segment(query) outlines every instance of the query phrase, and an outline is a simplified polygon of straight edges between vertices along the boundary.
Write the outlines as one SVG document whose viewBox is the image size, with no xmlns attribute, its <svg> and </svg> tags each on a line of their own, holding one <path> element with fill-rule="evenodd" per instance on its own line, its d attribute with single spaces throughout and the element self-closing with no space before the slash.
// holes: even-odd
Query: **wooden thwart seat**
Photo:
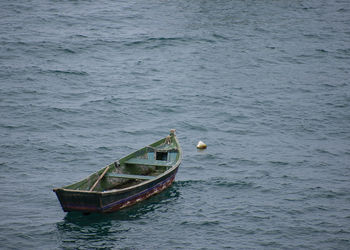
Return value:
<svg viewBox="0 0 350 250">
<path fill-rule="evenodd" d="M 132 158 L 128 160 L 124 163 L 129 164 L 143 165 L 152 166 L 163 166 L 165 167 L 172 166 L 173 162 L 169 162 L 165 161 L 157 160 L 144 159 L 138 158 Z"/>
<path fill-rule="evenodd" d="M 105 176 L 112 177 L 122 178 L 133 179 L 150 180 L 156 178 L 155 176 L 150 176 L 138 175 L 126 174 L 110 173 Z"/>
<path fill-rule="evenodd" d="M 155 176 L 149 176 L 139 175 L 125 174 L 111 173 L 106 176 L 110 177 L 123 178 L 131 179 L 135 179 L 150 180 L 156 178 Z"/>
</svg>

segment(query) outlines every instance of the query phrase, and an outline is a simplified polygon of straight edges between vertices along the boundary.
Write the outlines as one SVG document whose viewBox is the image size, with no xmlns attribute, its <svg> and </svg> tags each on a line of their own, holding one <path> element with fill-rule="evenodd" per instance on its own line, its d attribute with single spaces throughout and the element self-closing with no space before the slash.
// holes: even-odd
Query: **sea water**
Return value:
<svg viewBox="0 0 350 250">
<path fill-rule="evenodd" d="M 345 0 L 277 1 L 234 0 L 124 1 L 70 1 L 17 0 L 0 2 L 0 249 L 350 249 L 350 2 Z M 52 189 L 78 181 L 108 164 L 167 135 L 174 127 L 185 154 L 175 182 L 168 190 L 137 205 L 113 214 L 84 216 L 78 213 L 64 213 Z M 196 145 L 200 139 L 208 145 L 206 150 L 198 151 Z"/>
</svg>

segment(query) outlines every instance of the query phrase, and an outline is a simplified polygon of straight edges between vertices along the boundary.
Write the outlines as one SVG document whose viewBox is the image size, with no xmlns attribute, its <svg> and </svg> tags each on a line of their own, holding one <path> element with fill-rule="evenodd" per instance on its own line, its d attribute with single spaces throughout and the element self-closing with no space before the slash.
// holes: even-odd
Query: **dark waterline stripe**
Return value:
<svg viewBox="0 0 350 250">
<path fill-rule="evenodd" d="M 112 207 L 116 206 L 120 204 L 125 203 L 131 200 L 136 199 L 139 197 L 143 196 L 143 195 L 152 191 L 158 188 L 158 187 L 163 185 L 170 180 L 175 178 L 175 176 L 177 172 L 177 169 L 176 172 L 172 175 L 163 181 L 150 188 L 147 189 L 139 193 L 121 200 L 117 201 L 103 207 L 102 210 L 106 210 Z"/>
<path fill-rule="evenodd" d="M 136 199 L 154 191 L 154 190 L 168 182 L 172 179 L 174 180 L 177 172 L 177 169 L 174 174 L 169 177 L 161 182 L 143 191 L 132 196 L 130 196 L 121 200 L 116 201 L 101 208 L 96 206 L 91 206 L 87 205 L 81 206 L 67 204 L 64 206 L 65 210 L 83 210 L 93 212 L 102 212 L 110 209 L 121 204 L 126 203 L 134 199 Z"/>
</svg>

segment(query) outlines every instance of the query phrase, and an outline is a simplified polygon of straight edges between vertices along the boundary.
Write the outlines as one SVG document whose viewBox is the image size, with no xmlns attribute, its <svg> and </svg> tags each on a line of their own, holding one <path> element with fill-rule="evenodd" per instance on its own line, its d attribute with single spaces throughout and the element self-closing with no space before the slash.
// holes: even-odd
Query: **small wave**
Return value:
<svg viewBox="0 0 350 250">
<path fill-rule="evenodd" d="M 210 226 L 219 225 L 220 223 L 220 221 L 215 220 L 213 221 L 205 220 L 203 221 L 184 221 L 179 224 L 181 225 L 188 226 L 199 227 L 206 226 Z"/>
<path fill-rule="evenodd" d="M 227 164 L 230 166 L 234 165 L 235 166 L 239 165 L 248 166 L 259 166 L 261 165 L 258 161 L 252 160 L 241 158 L 232 157 L 230 160 L 231 161 Z"/>
<path fill-rule="evenodd" d="M 8 129 L 13 130 L 19 129 L 30 128 L 30 126 L 28 125 L 23 124 L 17 125 L 4 124 L 0 124 L 0 128 Z"/>
<path fill-rule="evenodd" d="M 180 42 L 184 42 L 188 40 L 186 38 L 178 37 L 174 37 L 166 38 L 160 37 L 162 38 L 149 38 L 141 40 L 134 41 L 132 42 L 127 42 L 123 44 L 128 47 L 132 47 L 146 45 L 153 45 L 148 47 L 150 48 L 153 48 L 163 46 L 171 46 L 175 44 L 173 43 Z"/>
<path fill-rule="evenodd" d="M 194 124 L 187 122 L 182 122 L 182 127 L 183 127 L 187 129 L 196 131 L 207 132 L 207 128 L 203 126 Z"/>
<path fill-rule="evenodd" d="M 83 71 L 66 70 L 45 70 L 42 72 L 46 73 L 61 74 L 74 75 L 78 75 L 83 76 L 90 75 L 87 72 Z"/>
<path fill-rule="evenodd" d="M 254 185 L 252 182 L 248 182 L 240 180 L 236 181 L 227 179 L 225 178 L 218 177 L 214 177 L 206 180 L 193 180 L 181 181 L 177 181 L 176 184 L 177 185 L 181 187 L 186 187 L 202 185 L 208 186 L 221 187 L 227 188 L 236 187 L 241 189 L 254 187 Z"/>
<path fill-rule="evenodd" d="M 81 38 L 88 38 L 88 36 L 80 34 L 77 34 L 69 36 L 70 39 Z"/>
<path fill-rule="evenodd" d="M 152 37 L 154 38 L 147 38 L 140 40 L 128 42 L 124 42 L 124 46 L 129 47 L 138 47 L 143 46 L 143 48 L 148 49 L 158 48 L 166 46 L 176 46 L 177 44 L 186 43 L 197 43 L 195 42 L 203 43 L 201 42 L 208 43 L 215 43 L 216 41 L 212 39 L 204 38 L 181 37 L 162 37 L 156 38 Z M 224 38 L 219 36 L 215 38 L 225 39 Z"/>
<path fill-rule="evenodd" d="M 120 104 L 126 100 L 123 98 L 119 98 L 112 96 L 110 97 L 106 97 L 92 100 L 88 100 L 81 104 L 82 107 L 88 107 L 90 106 L 96 108 L 101 108 L 101 106 L 110 105 L 108 104 L 116 105 Z M 122 111 L 117 111 L 120 112 Z M 103 109 L 105 109 L 104 107 Z"/>
<path fill-rule="evenodd" d="M 334 88 L 339 87 L 337 85 L 330 83 L 323 83 L 322 86 L 329 88 Z M 333 103 L 326 103 L 326 105 L 333 105 Z"/>
<path fill-rule="evenodd" d="M 331 152 L 325 149 L 316 149 L 316 153 L 317 152 L 321 154 L 327 154 L 333 156 L 338 156 L 338 154 L 334 153 Z"/>
<path fill-rule="evenodd" d="M 197 184 L 204 184 L 207 182 L 204 180 L 187 180 L 183 181 L 177 181 L 173 184 L 176 186 L 182 187 L 186 187 Z"/>
<path fill-rule="evenodd" d="M 316 49 L 317 52 L 324 53 L 328 53 L 328 51 L 324 49 Z"/>
<path fill-rule="evenodd" d="M 220 35 L 216 33 L 215 32 L 212 36 L 217 39 L 224 40 L 228 40 L 230 39 L 224 36 L 225 35 Z"/>
<path fill-rule="evenodd" d="M 225 178 L 213 178 L 208 181 L 208 184 L 213 185 L 217 187 L 233 187 L 246 188 L 250 188 L 254 186 L 255 185 L 251 182 L 247 182 L 242 180 L 236 181 L 229 180 Z"/>
<path fill-rule="evenodd" d="M 77 52 L 71 49 L 65 48 L 66 49 L 62 49 L 64 53 L 73 54 L 75 54 Z"/>
<path fill-rule="evenodd" d="M 271 164 L 277 166 L 286 166 L 290 164 L 288 162 L 278 161 L 270 161 Z"/>
<path fill-rule="evenodd" d="M 345 13 L 350 11 L 350 10 L 345 8 L 341 8 L 336 11 L 339 13 Z"/>
<path fill-rule="evenodd" d="M 135 129 L 133 130 L 122 130 L 119 132 L 125 134 L 130 135 L 142 135 L 146 134 L 146 130 L 142 129 Z"/>
<path fill-rule="evenodd" d="M 310 193 L 308 196 L 308 198 L 321 198 L 330 199 L 335 198 L 346 197 L 348 194 L 348 192 L 344 190 L 345 191 L 338 191 L 328 190 L 324 188 L 320 187 L 316 187 L 314 188 L 310 188 Z"/>
<path fill-rule="evenodd" d="M 101 146 L 99 147 L 95 150 L 102 151 L 112 151 L 112 148 L 104 146 Z"/>
<path fill-rule="evenodd" d="M 350 55 L 350 48 L 346 48 L 348 49 L 337 49 L 337 52 L 343 54 Z"/>
</svg>

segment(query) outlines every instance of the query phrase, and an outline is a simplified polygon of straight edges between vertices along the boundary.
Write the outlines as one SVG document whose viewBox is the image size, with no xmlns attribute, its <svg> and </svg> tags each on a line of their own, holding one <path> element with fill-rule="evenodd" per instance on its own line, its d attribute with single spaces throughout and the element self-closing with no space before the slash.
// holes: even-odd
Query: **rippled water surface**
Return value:
<svg viewBox="0 0 350 250">
<path fill-rule="evenodd" d="M 205 1 L 198 0 L 160 1 L 71 1 L 16 0 L 0 2 L 0 249 L 226 249 L 350 249 L 350 2 L 345 0 L 277 1 L 229 0 Z M 78 213 L 65 214 L 51 189 L 77 181 L 126 154 L 166 136 L 171 128 L 175 128 L 184 151 L 184 158 L 173 187 L 142 203 L 113 214 L 84 216 Z M 198 152 L 195 146 L 200 139 L 209 144 L 206 150 Z"/>
</svg>

